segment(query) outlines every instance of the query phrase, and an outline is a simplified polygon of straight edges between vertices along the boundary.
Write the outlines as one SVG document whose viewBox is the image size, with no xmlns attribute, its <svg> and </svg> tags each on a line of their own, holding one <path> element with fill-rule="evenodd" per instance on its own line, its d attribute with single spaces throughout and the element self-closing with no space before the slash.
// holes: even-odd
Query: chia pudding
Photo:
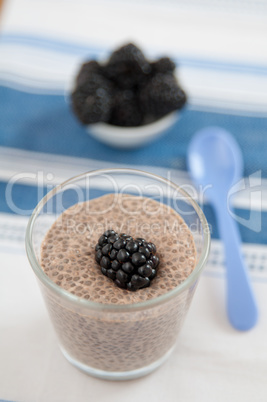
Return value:
<svg viewBox="0 0 267 402">
<path fill-rule="evenodd" d="M 145 308 L 144 303 L 156 298 L 162 299 L 163 295 L 179 286 L 192 272 L 196 266 L 197 254 L 192 233 L 179 214 L 168 206 L 149 198 L 122 194 L 109 194 L 92 200 L 77 204 L 66 210 L 53 224 L 43 240 L 41 248 L 41 266 L 46 275 L 58 286 L 76 296 L 81 301 L 80 305 L 67 303 L 46 288 L 42 288 L 51 317 L 59 337 L 62 351 L 70 359 L 92 369 L 110 372 L 127 372 L 151 365 L 163 357 L 173 347 L 192 298 L 196 282 L 177 296 Z M 160 261 L 156 276 L 148 287 L 134 291 L 119 288 L 111 279 L 103 275 L 99 265 L 95 260 L 95 247 L 99 238 L 106 229 L 112 229 L 119 233 L 126 233 L 135 238 L 141 237 L 155 244 Z M 87 308 L 86 301 L 97 302 L 97 308 Z"/>
</svg>

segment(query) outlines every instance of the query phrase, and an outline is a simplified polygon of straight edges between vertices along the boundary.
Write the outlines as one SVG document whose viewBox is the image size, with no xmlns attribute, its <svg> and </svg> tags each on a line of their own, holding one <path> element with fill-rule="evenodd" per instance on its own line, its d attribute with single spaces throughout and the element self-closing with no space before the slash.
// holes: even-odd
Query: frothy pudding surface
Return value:
<svg viewBox="0 0 267 402">
<path fill-rule="evenodd" d="M 48 232 L 42 244 L 41 253 L 41 265 L 44 271 L 57 285 L 79 297 L 100 303 L 117 304 L 129 304 L 145 301 L 159 296 L 175 288 L 190 275 L 196 264 L 196 250 L 192 234 L 182 218 L 172 209 L 167 206 L 149 198 L 126 195 L 119 195 L 109 194 L 92 200 L 75 205 L 67 210 L 57 219 Z M 106 229 L 113 229 L 119 233 L 125 233 L 135 237 L 141 237 L 155 244 L 160 261 L 156 278 L 152 280 L 150 287 L 131 292 L 117 287 L 112 280 L 102 274 L 100 267 L 95 260 L 95 247 L 99 238 Z"/>
</svg>

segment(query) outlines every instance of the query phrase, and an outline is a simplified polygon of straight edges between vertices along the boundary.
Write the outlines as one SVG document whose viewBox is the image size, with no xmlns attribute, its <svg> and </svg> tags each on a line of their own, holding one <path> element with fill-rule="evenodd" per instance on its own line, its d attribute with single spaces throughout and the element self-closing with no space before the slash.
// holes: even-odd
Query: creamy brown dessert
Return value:
<svg viewBox="0 0 267 402">
<path fill-rule="evenodd" d="M 161 296 L 175 288 L 189 276 L 196 264 L 196 251 L 192 233 L 179 215 L 170 207 L 148 198 L 125 195 L 109 194 L 99 198 L 75 205 L 64 212 L 56 221 L 48 232 L 42 244 L 41 257 L 41 266 L 50 279 L 62 288 L 83 299 L 111 306 L 110 312 L 82 307 L 67 307 L 59 300 L 54 300 L 50 293 L 45 295 L 54 324 L 58 332 L 63 350 L 71 358 L 89 367 L 107 371 L 131 371 L 149 365 L 161 358 L 174 344 L 184 316 L 189 306 L 195 284 L 177 297 L 149 308 L 124 311 L 112 310 L 112 306 L 133 304 L 150 300 Z M 95 246 L 104 231 L 111 228 L 120 233 L 126 233 L 136 238 L 141 237 L 155 244 L 160 261 L 156 276 L 149 287 L 132 292 L 118 287 L 113 281 L 102 274 L 99 266 L 95 260 Z"/>
</svg>

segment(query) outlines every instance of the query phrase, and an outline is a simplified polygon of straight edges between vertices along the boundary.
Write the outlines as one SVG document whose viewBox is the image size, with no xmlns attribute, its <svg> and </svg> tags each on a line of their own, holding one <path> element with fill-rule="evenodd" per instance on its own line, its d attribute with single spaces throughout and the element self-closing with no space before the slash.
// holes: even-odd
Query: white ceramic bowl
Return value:
<svg viewBox="0 0 267 402">
<path fill-rule="evenodd" d="M 105 144 L 113 147 L 125 149 L 136 148 L 141 146 L 157 138 L 162 135 L 176 123 L 179 118 L 179 111 L 175 111 L 163 117 L 152 123 L 136 127 L 121 127 L 108 124 L 104 123 L 98 123 L 87 126 L 87 130 L 90 135 Z"/>
</svg>

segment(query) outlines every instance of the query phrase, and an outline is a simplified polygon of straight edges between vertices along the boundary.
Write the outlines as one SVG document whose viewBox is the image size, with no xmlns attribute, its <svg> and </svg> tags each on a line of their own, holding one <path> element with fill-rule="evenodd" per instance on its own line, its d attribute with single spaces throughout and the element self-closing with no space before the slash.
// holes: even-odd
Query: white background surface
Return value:
<svg viewBox="0 0 267 402">
<path fill-rule="evenodd" d="M 225 312 L 223 268 L 215 262 L 223 259 L 220 246 L 218 253 L 214 253 L 202 277 L 186 321 L 173 354 L 163 366 L 147 377 L 137 380 L 117 383 L 98 380 L 85 375 L 70 365 L 61 354 L 35 279 L 25 255 L 23 239 L 26 222 L 24 218 L 12 218 L 1 214 L 0 226 L 5 224 L 0 242 L 0 398 L 24 402 L 74 402 L 79 401 L 106 402 L 163 402 L 192 402 L 227 402 L 267 402 L 267 344 L 266 340 L 267 326 L 267 309 L 266 246 L 245 245 L 247 261 L 256 261 L 253 273 L 253 283 L 260 309 L 260 320 L 255 329 L 246 333 L 240 333 L 232 329 L 228 323 Z M 266 41 L 267 35 L 267 17 L 263 10 L 244 8 L 239 14 L 234 10 L 213 8 L 195 7 L 191 0 L 189 7 L 156 1 L 132 4 L 128 1 L 75 1 L 6 0 L 2 24 L 3 32 L 42 35 L 48 37 L 83 43 L 94 43 L 98 46 L 111 47 L 129 39 L 134 39 L 146 49 L 156 52 L 198 57 L 263 65 L 267 63 Z M 0 162 L 0 176 L 6 177 L 8 170 L 2 171 Z M 218 244 L 214 242 L 211 249 L 216 250 Z M 22 56 L 18 62 L 25 64 Z M 60 170 L 60 160 L 56 166 Z M 8 240 L 9 229 L 11 234 Z"/>
</svg>

